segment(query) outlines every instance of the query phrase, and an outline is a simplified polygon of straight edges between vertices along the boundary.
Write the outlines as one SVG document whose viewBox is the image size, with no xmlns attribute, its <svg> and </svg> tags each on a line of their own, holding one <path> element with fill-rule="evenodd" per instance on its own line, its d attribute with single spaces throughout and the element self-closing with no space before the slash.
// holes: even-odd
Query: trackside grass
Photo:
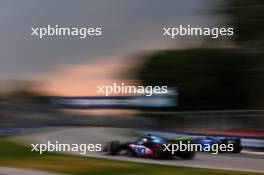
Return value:
<svg viewBox="0 0 264 175">
<path fill-rule="evenodd" d="M 55 153 L 46 153 L 40 156 L 37 152 L 31 152 L 29 147 L 19 145 L 14 142 L 7 139 L 8 138 L 0 137 L 0 166 L 4 166 L 22 168 L 29 168 L 37 170 L 43 170 L 68 174 L 73 175 L 140 175 L 148 175 L 146 174 L 155 175 L 218 175 L 259 175 L 264 173 L 260 173 L 242 172 L 234 171 L 216 170 L 200 168 L 194 168 L 178 167 L 146 164 L 134 163 L 101 159 L 73 156 L 64 155 Z"/>
</svg>

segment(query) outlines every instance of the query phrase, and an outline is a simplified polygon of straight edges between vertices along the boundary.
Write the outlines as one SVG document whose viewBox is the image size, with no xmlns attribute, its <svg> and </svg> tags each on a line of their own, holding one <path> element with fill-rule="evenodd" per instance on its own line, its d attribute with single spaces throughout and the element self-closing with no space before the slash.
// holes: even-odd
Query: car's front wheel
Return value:
<svg viewBox="0 0 264 175">
<path fill-rule="evenodd" d="M 182 152 L 177 156 L 180 157 L 182 159 L 188 159 L 189 160 L 194 158 L 196 154 L 196 152 L 192 151 L 184 151 L 186 152 Z"/>
<path fill-rule="evenodd" d="M 153 155 L 154 160 L 155 159 L 159 159 L 163 158 L 163 154 L 164 156 L 163 151 L 163 150 L 161 145 L 153 145 L 152 147 Z"/>
</svg>

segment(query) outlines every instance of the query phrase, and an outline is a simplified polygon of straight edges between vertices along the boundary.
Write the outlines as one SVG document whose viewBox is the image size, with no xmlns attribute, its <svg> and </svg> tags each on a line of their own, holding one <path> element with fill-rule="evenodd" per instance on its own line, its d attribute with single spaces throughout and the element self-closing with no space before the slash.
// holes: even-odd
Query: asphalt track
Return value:
<svg viewBox="0 0 264 175">
<path fill-rule="evenodd" d="M 193 167 L 206 168 L 217 169 L 232 170 L 245 171 L 260 172 L 264 173 L 264 156 L 260 156 L 237 154 L 223 154 L 213 155 L 209 153 L 198 153 L 194 160 L 156 160 L 144 158 L 134 158 L 123 156 L 109 156 L 102 152 L 88 152 L 85 156 L 118 160 L 135 162 L 157 164 L 163 165 L 180 166 Z M 112 140 L 127 141 L 134 138 L 131 135 L 132 130 L 112 128 L 88 127 L 86 128 L 75 128 L 53 129 L 48 129 L 48 131 L 43 131 L 39 133 L 35 134 L 28 135 L 17 138 L 22 139 L 24 143 L 42 143 L 46 143 L 49 141 L 53 142 L 57 141 L 60 143 L 74 144 L 90 143 L 95 144 L 99 143 L 104 144 Z M 65 152 L 68 154 L 81 155 L 77 152 Z"/>
<path fill-rule="evenodd" d="M 43 171 L 39 171 L 28 169 L 17 168 L 5 167 L 0 167 L 0 175 L 62 175 L 62 174 L 50 172 Z"/>
</svg>

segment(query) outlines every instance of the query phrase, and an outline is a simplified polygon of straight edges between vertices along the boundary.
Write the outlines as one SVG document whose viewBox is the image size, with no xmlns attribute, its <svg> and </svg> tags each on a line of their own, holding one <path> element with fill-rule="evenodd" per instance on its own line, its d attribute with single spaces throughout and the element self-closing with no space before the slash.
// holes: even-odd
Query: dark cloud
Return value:
<svg viewBox="0 0 264 175">
<path fill-rule="evenodd" d="M 88 61 L 91 59 L 136 52 L 144 45 L 150 44 L 154 41 L 161 41 L 160 34 L 162 25 L 171 25 L 197 23 L 204 23 L 203 18 L 196 14 L 206 1 L 204 0 L 188 0 L 184 1 L 172 0 L 110 0 L 44 0 L 2 0 L 0 6 L 0 75 L 26 75 L 46 72 L 53 69 L 62 64 L 77 64 Z M 61 26 L 79 26 L 99 26 L 103 27 L 104 35 L 95 39 L 57 38 L 50 38 L 41 40 L 30 36 L 30 27 L 35 26 L 45 26 L 49 24 L 53 25 L 57 24 Z"/>
</svg>

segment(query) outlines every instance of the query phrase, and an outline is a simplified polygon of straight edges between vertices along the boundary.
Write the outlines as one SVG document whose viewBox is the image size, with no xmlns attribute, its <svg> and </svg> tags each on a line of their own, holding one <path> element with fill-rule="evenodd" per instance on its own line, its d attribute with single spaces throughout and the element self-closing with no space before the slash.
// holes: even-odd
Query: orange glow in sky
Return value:
<svg viewBox="0 0 264 175">
<path fill-rule="evenodd" d="M 98 89 L 97 86 L 107 85 L 111 85 L 114 83 L 123 83 L 136 85 L 140 83 L 137 80 L 127 79 L 124 77 L 122 77 L 127 71 L 138 64 L 138 63 L 126 60 L 116 59 L 107 59 L 103 61 L 77 65 L 68 65 L 64 66 L 53 72 L 51 72 L 45 75 L 41 76 L 41 81 L 45 85 L 41 87 L 41 90 L 58 96 L 93 96 L 98 95 L 97 93 Z"/>
</svg>

